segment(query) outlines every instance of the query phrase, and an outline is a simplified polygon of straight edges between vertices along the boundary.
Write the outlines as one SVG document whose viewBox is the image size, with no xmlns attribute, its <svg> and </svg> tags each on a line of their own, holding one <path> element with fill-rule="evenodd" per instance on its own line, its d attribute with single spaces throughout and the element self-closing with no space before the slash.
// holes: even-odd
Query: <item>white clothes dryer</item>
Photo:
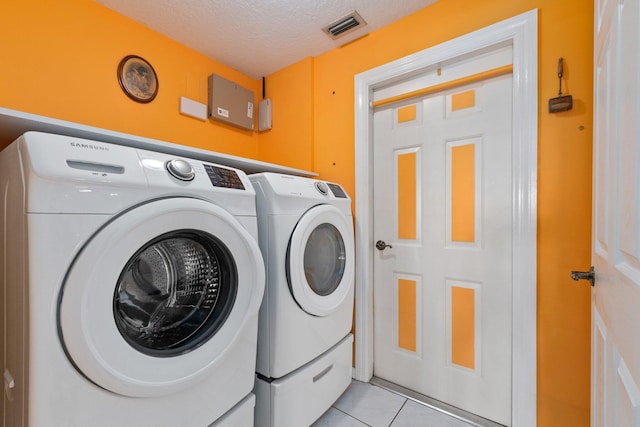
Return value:
<svg viewBox="0 0 640 427">
<path fill-rule="evenodd" d="M 0 319 L 4 395 L 1 409 L 3 426 L 133 427 L 148 426 L 253 426 L 254 397 L 252 393 L 255 367 L 258 312 L 264 289 L 264 267 L 257 241 L 255 193 L 246 175 L 241 170 L 134 148 L 29 131 L 0 153 L 0 182 L 3 190 L 1 232 L 4 244 L 0 251 L 4 272 L 0 294 L 4 315 Z"/>
<path fill-rule="evenodd" d="M 351 380 L 352 352 L 352 338 L 351 334 L 354 298 L 354 270 L 355 266 L 354 235 L 350 199 L 344 190 L 337 184 L 306 178 L 273 173 L 262 173 L 248 176 L 256 189 L 259 237 L 267 274 L 267 284 L 260 312 L 256 388 L 256 426 L 298 427 L 309 425 L 327 410 L 348 386 Z"/>
</svg>

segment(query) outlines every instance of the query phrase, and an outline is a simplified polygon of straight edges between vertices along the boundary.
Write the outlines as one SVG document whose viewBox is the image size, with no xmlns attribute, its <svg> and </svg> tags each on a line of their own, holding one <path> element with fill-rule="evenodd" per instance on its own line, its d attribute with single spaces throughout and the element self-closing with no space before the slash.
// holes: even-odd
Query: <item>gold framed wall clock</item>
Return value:
<svg viewBox="0 0 640 427">
<path fill-rule="evenodd" d="M 158 79 L 155 71 L 151 65 L 144 59 L 136 55 L 128 55 L 121 60 L 118 66 L 117 74 L 119 83 L 122 89 L 128 97 L 137 102 L 146 103 L 153 101 L 157 94 L 159 85 Z"/>
</svg>

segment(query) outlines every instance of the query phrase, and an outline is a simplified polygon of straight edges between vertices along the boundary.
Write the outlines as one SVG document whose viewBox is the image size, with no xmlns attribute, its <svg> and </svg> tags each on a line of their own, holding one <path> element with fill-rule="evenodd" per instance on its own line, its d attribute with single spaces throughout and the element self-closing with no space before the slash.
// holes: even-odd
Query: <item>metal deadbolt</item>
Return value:
<svg viewBox="0 0 640 427">
<path fill-rule="evenodd" d="M 388 248 L 392 248 L 392 246 L 387 244 L 382 240 L 378 240 L 375 245 L 377 249 L 381 251 L 388 247 Z"/>
<path fill-rule="evenodd" d="M 583 280 L 587 280 L 590 282 L 591 286 L 595 286 L 595 271 L 593 266 L 591 266 L 590 270 L 585 272 L 583 271 L 571 271 L 571 278 L 575 281 Z"/>
</svg>

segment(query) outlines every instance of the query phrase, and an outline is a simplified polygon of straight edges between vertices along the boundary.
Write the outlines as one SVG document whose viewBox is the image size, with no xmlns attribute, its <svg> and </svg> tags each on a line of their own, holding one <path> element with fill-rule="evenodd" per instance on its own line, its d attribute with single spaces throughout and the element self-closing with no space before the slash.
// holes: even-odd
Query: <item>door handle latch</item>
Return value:
<svg viewBox="0 0 640 427">
<path fill-rule="evenodd" d="M 381 251 L 388 247 L 388 248 L 392 248 L 392 246 L 387 244 L 382 240 L 378 240 L 375 245 L 377 249 Z"/>
<path fill-rule="evenodd" d="M 571 278 L 575 281 L 584 280 L 588 280 L 593 288 L 594 285 L 595 287 L 595 271 L 593 266 L 591 266 L 590 270 L 585 272 L 586 271 L 571 271 Z"/>
</svg>

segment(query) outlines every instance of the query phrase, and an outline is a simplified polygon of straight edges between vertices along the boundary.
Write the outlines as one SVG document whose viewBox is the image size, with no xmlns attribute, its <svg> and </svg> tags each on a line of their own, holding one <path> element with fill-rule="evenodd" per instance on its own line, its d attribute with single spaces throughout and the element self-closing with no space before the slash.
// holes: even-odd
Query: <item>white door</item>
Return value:
<svg viewBox="0 0 640 427">
<path fill-rule="evenodd" d="M 595 57 L 594 162 L 593 259 L 596 275 L 596 282 L 592 296 L 592 426 L 640 426 L 640 155 L 640 135 L 638 131 L 640 92 L 639 77 L 640 8 L 637 0 L 596 0 L 595 5 Z"/>
<path fill-rule="evenodd" d="M 378 108 L 374 113 L 374 241 L 381 240 L 374 256 L 374 375 L 420 393 L 505 425 L 511 425 L 512 295 L 512 77 L 508 74 L 426 97 Z"/>
</svg>

